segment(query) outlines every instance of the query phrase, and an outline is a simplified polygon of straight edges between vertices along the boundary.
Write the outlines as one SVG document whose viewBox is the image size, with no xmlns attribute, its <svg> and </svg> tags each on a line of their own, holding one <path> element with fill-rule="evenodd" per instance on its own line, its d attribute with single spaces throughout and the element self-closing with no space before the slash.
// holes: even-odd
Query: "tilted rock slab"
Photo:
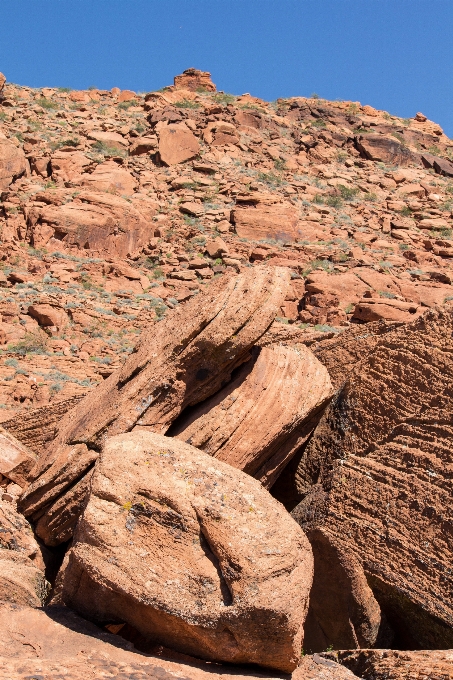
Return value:
<svg viewBox="0 0 453 680">
<path fill-rule="evenodd" d="M 21 176 L 27 171 L 28 163 L 22 149 L 17 147 L 0 132 L 0 190 L 7 189 L 13 180 L 13 179 Z"/>
<path fill-rule="evenodd" d="M 184 306 L 175 310 L 164 320 L 143 336 L 135 351 L 120 370 L 114 373 L 62 419 L 56 438 L 34 471 L 34 480 L 21 499 L 21 510 L 36 523 L 37 534 L 50 546 L 69 539 L 82 507 L 89 481 L 88 477 L 105 437 L 129 431 L 136 425 L 145 426 L 156 432 L 164 433 L 185 407 L 199 403 L 219 390 L 230 378 L 232 370 L 249 358 L 250 349 L 271 324 L 286 295 L 290 277 L 289 270 L 278 268 L 256 267 L 237 277 L 215 281 L 205 293 L 195 297 Z"/>
<path fill-rule="evenodd" d="M 294 348 L 275 345 L 254 350 L 256 360 L 243 365 L 235 379 L 218 393 L 193 409 L 185 420 L 183 414 L 177 432 L 171 431 L 174 436 L 239 469 L 259 479 L 266 488 L 270 487 L 278 476 L 281 470 L 311 433 L 333 393 L 328 372 L 307 347 Z"/>
<path fill-rule="evenodd" d="M 29 449 L 9 432 L 0 426 L 0 473 L 4 476 L 23 487 L 25 486 L 29 476 L 30 471 L 35 465 L 37 458 L 36 454 Z"/>
<path fill-rule="evenodd" d="M 318 528 L 346 553 L 359 560 L 375 596 L 395 632 L 403 635 L 408 645 L 424 648 L 453 648 L 453 614 L 451 561 L 453 550 L 453 514 L 451 502 L 453 461 L 451 445 L 453 434 L 453 312 L 448 309 L 428 312 L 414 322 L 382 336 L 371 353 L 356 367 L 320 422 L 299 466 L 298 483 L 307 496 L 292 513 L 308 531 Z"/>
<path fill-rule="evenodd" d="M 330 659 L 342 664 L 365 680 L 403 680 L 428 678 L 432 680 L 453 680 L 453 650 L 431 650 L 403 651 L 391 649 L 365 649 L 367 650 L 330 652 L 323 654 L 321 658 Z"/>
<path fill-rule="evenodd" d="M 312 579 L 312 555 L 308 541 L 299 526 L 256 480 L 183 442 L 157 434 L 137 431 L 108 439 L 95 467 L 87 506 L 79 522 L 64 577 L 63 601 L 83 615 L 101 622 L 126 621 L 145 636 L 183 652 L 208 659 L 238 663 L 254 663 L 288 672 L 294 670 L 300 658 L 305 618 Z"/>
</svg>

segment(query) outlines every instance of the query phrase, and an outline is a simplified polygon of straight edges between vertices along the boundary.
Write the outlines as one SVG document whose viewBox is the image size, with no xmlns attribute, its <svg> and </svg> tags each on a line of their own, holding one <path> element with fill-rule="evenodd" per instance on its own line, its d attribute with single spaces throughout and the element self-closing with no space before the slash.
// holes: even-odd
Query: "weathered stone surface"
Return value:
<svg viewBox="0 0 453 680">
<path fill-rule="evenodd" d="M 86 167 L 90 165 L 91 161 L 85 154 L 79 151 L 71 152 L 56 151 L 51 158 L 51 164 L 52 176 L 56 179 L 61 179 L 66 182 L 77 182 Z M 49 160 L 47 157 L 47 163 Z"/>
<path fill-rule="evenodd" d="M 135 352 L 126 362 L 123 368 L 113 374 L 62 420 L 56 439 L 34 472 L 35 480 L 27 490 L 21 502 L 26 515 L 41 521 L 36 531 L 45 541 L 54 544 L 68 539 L 79 514 L 72 507 L 72 517 L 64 519 L 65 530 L 60 533 L 57 517 L 53 517 L 49 506 L 58 501 L 62 510 L 72 505 L 65 492 L 72 496 L 79 494 L 80 486 L 72 486 L 93 463 L 104 437 L 128 431 L 135 425 L 148 427 L 153 431 L 164 433 L 184 408 L 202 401 L 218 390 L 230 377 L 232 370 L 246 360 L 250 349 L 271 324 L 285 296 L 289 283 L 289 271 L 279 268 L 256 267 L 237 277 L 217 281 L 203 295 L 199 295 L 182 308 L 177 308 L 155 329 L 144 335 Z M 79 453 L 71 445 L 88 446 L 89 451 Z M 81 467 L 68 461 L 80 457 L 85 461 Z M 54 525 L 51 533 L 46 525 L 50 522 Z M 70 518 L 70 526 L 65 525 Z"/>
<path fill-rule="evenodd" d="M 114 161 L 107 162 L 97 165 L 94 171 L 90 174 L 85 173 L 81 178 L 81 184 L 89 189 L 118 194 L 119 196 L 132 195 L 138 184 L 137 180 L 126 170 L 117 165 Z"/>
<path fill-rule="evenodd" d="M 42 606 L 49 591 L 49 585 L 46 581 L 43 572 L 26 556 L 16 551 L 0 548 L 0 603 L 9 602 L 18 605 L 27 605 L 33 607 L 40 607 Z"/>
<path fill-rule="evenodd" d="M 131 643 L 96 626 L 64 607 L 48 607 L 40 609 L 4 604 L 0 626 L 0 676 L 6 680 L 29 680 L 34 677 L 42 677 L 46 680 L 97 680 L 101 677 L 110 680 L 148 680 L 155 677 L 164 680 L 176 680 L 183 677 L 192 680 L 279 680 L 282 673 L 253 670 L 247 667 L 236 667 L 216 665 L 196 659 L 185 659 L 167 660 L 172 657 L 170 650 L 164 650 L 164 659 L 161 652 L 139 653 Z M 352 680 L 356 677 L 346 667 L 320 655 L 304 656 L 301 665 L 293 672 L 292 680 Z"/>
<path fill-rule="evenodd" d="M 323 654 L 322 658 L 333 660 L 343 665 L 365 680 L 421 680 L 426 677 L 432 680 L 451 680 L 453 676 L 453 650 L 445 650 L 402 651 L 389 649 L 366 649 L 358 651 L 342 651 Z"/>
<path fill-rule="evenodd" d="M 17 147 L 0 132 L 0 190 L 7 189 L 13 180 L 15 178 L 19 177 L 25 173 L 27 169 L 27 162 L 23 150 Z"/>
<path fill-rule="evenodd" d="M 161 161 L 166 165 L 170 166 L 178 164 L 196 157 L 199 152 L 199 141 L 191 131 L 183 124 L 170 124 L 162 128 L 159 133 L 159 137 L 158 148 Z"/>
<path fill-rule="evenodd" d="M 28 308 L 28 314 L 33 318 L 37 320 L 40 326 L 47 327 L 52 326 L 62 328 L 69 323 L 69 319 L 65 311 L 59 307 L 53 306 L 49 304 L 38 304 L 32 305 Z"/>
<path fill-rule="evenodd" d="M 128 140 L 124 138 L 121 134 L 114 132 L 108 132 L 97 130 L 93 130 L 88 134 L 88 138 L 95 141 L 100 142 L 110 148 L 114 149 L 116 148 L 123 149 L 129 145 Z"/>
<path fill-rule="evenodd" d="M 300 658 L 303 629 L 312 577 L 312 556 L 308 541 L 298 526 L 256 480 L 178 440 L 147 432 L 138 431 L 107 439 L 93 475 L 87 506 L 79 522 L 64 576 L 62 600 L 82 614 L 99 621 L 126 621 L 145 636 L 183 652 L 213 660 L 257 664 L 288 672 L 295 669 Z"/>
<path fill-rule="evenodd" d="M 6 82 L 6 78 L 3 73 L 0 72 L 0 96 Z"/>
<path fill-rule="evenodd" d="M 358 364 L 322 419 L 299 465 L 295 480 L 305 498 L 292 513 L 307 530 L 318 529 L 336 545 L 359 560 L 375 596 L 395 633 L 405 644 L 428 648 L 450 648 L 453 643 L 453 614 L 450 595 L 452 585 L 449 564 L 452 549 L 451 514 L 450 510 L 451 420 L 453 366 L 451 362 L 453 321 L 451 310 L 428 312 L 411 324 L 384 335 L 364 361 Z"/>
<path fill-rule="evenodd" d="M 421 312 L 416 304 L 391 299 L 379 298 L 377 299 L 364 299 L 359 302 L 354 309 L 353 318 L 365 322 L 379 321 L 381 320 L 393 322 L 411 322 L 417 314 L 417 311 Z"/>
<path fill-rule="evenodd" d="M 4 476 L 23 487 L 26 485 L 31 468 L 35 465 L 37 458 L 36 454 L 25 446 L 9 432 L 0 426 L 0 473 Z"/>
<path fill-rule="evenodd" d="M 405 166 L 415 161 L 415 156 L 411 153 L 407 147 L 402 145 L 395 137 L 382 135 L 369 134 L 356 137 L 356 145 L 358 149 L 364 157 L 374 161 Z"/>
<path fill-rule="evenodd" d="M 269 238 L 284 241 L 292 241 L 303 236 L 303 231 L 299 222 L 298 212 L 294 206 L 286 202 L 279 202 L 274 198 L 263 195 L 252 197 L 242 197 L 233 211 L 233 220 L 237 235 L 241 238 L 260 240 Z"/>
<path fill-rule="evenodd" d="M 26 519 L 16 511 L 15 504 L 11 502 L 0 500 L 0 548 L 4 551 L 13 551 L 18 553 L 24 557 L 27 557 L 36 568 L 43 570 L 44 564 L 40 548 L 33 535 L 32 528 Z"/>
<path fill-rule="evenodd" d="M 216 92 L 216 87 L 211 80 L 211 74 L 208 72 L 204 72 L 194 68 L 187 69 L 181 74 L 174 77 L 174 88 L 179 89 L 188 90 L 194 92 L 198 90 L 212 92 Z"/>
<path fill-rule="evenodd" d="M 45 246 L 52 236 L 67 245 L 75 245 L 118 258 L 133 254 L 147 243 L 154 234 L 154 228 L 142 213 L 124 198 L 107 193 L 100 193 L 86 190 L 78 192 L 78 202 L 70 202 L 57 206 L 51 205 L 38 208 L 30 214 L 29 219 L 32 229 L 34 245 L 38 247 Z M 44 226 L 49 229 L 43 231 Z"/>
<path fill-rule="evenodd" d="M 381 622 L 381 613 L 380 608 L 368 584 L 363 570 L 358 560 L 338 546 L 318 528 L 308 532 L 308 537 L 313 550 L 314 562 L 314 579 L 310 597 L 310 605 L 304 629 L 304 649 L 310 653 L 323 651 L 329 648 L 353 648 L 373 647 L 377 639 Z"/>
<path fill-rule="evenodd" d="M 188 415 L 183 414 L 171 431 L 172 435 L 257 478 L 267 488 L 272 485 L 282 469 L 313 430 L 332 393 L 330 380 L 327 371 L 306 347 L 290 348 L 277 345 L 255 350 L 253 360 L 243 365 L 235 379 L 212 397 L 190 411 Z"/>
</svg>

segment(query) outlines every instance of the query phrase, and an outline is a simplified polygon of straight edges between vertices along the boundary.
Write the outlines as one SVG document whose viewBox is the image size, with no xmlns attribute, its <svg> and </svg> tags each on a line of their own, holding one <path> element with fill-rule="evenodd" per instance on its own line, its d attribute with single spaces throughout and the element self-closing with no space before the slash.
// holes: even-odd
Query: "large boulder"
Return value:
<svg viewBox="0 0 453 680">
<path fill-rule="evenodd" d="M 235 379 L 212 397 L 195 407 L 173 427 L 170 433 L 217 458 L 259 479 L 265 487 L 270 487 L 281 471 L 297 450 L 307 439 L 320 417 L 332 394 L 330 379 L 327 371 L 307 347 L 302 346 L 296 349 L 277 345 L 254 350 L 254 360 L 243 365 Z"/>
<path fill-rule="evenodd" d="M 299 464 L 296 476 L 299 491 L 304 498 L 292 514 L 309 533 L 317 529 L 352 562 L 357 560 L 399 644 L 421 648 L 447 648 L 453 646 L 453 607 L 450 595 L 453 587 L 450 565 L 453 546 L 453 517 L 451 511 L 451 454 L 453 391 L 453 315 L 450 308 L 428 312 L 411 324 L 403 326 L 382 336 L 367 357 L 357 365 L 323 417 Z M 320 591 L 317 610 L 327 612 L 330 605 L 327 597 Z"/>
<path fill-rule="evenodd" d="M 133 194 L 138 182 L 129 171 L 120 167 L 113 161 L 108 161 L 98 165 L 92 173 L 84 173 L 80 179 L 82 185 L 94 190 L 112 193 L 123 196 L 128 196 Z"/>
<path fill-rule="evenodd" d="M 290 242 L 304 236 L 300 223 L 298 210 L 288 202 L 279 202 L 275 195 L 261 194 L 257 193 L 238 197 L 237 204 L 233 212 L 233 219 L 237 235 L 242 238 L 256 240 L 273 239 Z"/>
<path fill-rule="evenodd" d="M 417 161 L 416 156 L 404 145 L 396 138 L 391 136 L 376 134 L 368 134 L 358 136 L 355 141 L 356 146 L 364 158 L 371 160 L 391 164 L 405 166 L 413 163 Z"/>
<path fill-rule="evenodd" d="M 30 471 L 35 465 L 37 458 L 36 454 L 29 449 L 9 432 L 0 426 L 0 474 L 23 487 L 26 485 Z"/>
<path fill-rule="evenodd" d="M 27 172 L 27 161 L 24 153 L 22 149 L 17 147 L 0 132 L 0 190 L 4 190 L 7 189 L 13 180 Z"/>
<path fill-rule="evenodd" d="M 174 123 L 161 128 L 159 135 L 158 149 L 161 161 L 168 166 L 175 165 L 186 161 L 196 157 L 200 150 L 198 138 L 184 124 Z"/>
<path fill-rule="evenodd" d="M 87 505 L 79 522 L 64 576 L 62 595 L 64 602 L 84 615 L 100 622 L 128 622 L 144 636 L 183 652 L 208 659 L 238 663 L 254 663 L 288 672 L 295 669 L 300 658 L 304 624 L 312 578 L 312 555 L 308 541 L 302 531 L 281 506 L 253 478 L 183 442 L 146 431 L 136 431 L 107 439 L 93 475 Z"/>
<path fill-rule="evenodd" d="M 92 468 L 105 437 L 129 431 L 136 425 L 164 434 L 183 409 L 201 402 L 216 392 L 230 379 L 232 371 L 249 358 L 249 351 L 272 323 L 289 287 L 290 272 L 282 268 L 255 267 L 237 277 L 220 279 L 213 283 L 206 292 L 195 297 L 185 305 L 176 309 L 156 327 L 152 327 L 142 338 L 135 351 L 120 370 L 115 372 L 62 419 L 55 440 L 34 470 L 34 480 L 21 499 L 21 506 L 26 515 L 37 522 L 37 533 L 46 542 L 53 545 L 69 539 L 82 507 Z"/>
</svg>

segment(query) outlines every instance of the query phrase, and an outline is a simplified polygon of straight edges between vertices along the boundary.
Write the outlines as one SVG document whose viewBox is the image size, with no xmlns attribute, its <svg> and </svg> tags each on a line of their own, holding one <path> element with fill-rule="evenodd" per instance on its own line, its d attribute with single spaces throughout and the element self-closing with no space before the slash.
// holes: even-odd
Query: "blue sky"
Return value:
<svg viewBox="0 0 453 680">
<path fill-rule="evenodd" d="M 453 0 L 0 0 L 0 69 L 10 81 L 31 86 L 63 86 L 82 89 L 93 85 L 105 89 L 115 86 L 140 91 L 157 89 L 171 83 L 174 75 L 191 66 L 210 71 L 218 88 L 236 94 L 248 92 L 268 100 L 296 95 L 308 96 L 314 92 L 327 99 L 345 99 L 366 103 L 404 117 L 409 117 L 420 111 L 439 124 L 453 138 Z"/>
</svg>

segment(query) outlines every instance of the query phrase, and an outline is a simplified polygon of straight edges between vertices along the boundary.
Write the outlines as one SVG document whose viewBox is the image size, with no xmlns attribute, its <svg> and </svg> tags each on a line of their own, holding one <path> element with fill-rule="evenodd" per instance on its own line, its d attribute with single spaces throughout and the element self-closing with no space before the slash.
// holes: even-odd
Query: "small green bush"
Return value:
<svg viewBox="0 0 453 680">
<path fill-rule="evenodd" d="M 37 99 L 36 101 L 37 105 L 41 106 L 42 108 L 50 110 L 50 109 L 54 109 L 58 108 L 58 104 L 55 102 L 44 97 Z"/>
</svg>

